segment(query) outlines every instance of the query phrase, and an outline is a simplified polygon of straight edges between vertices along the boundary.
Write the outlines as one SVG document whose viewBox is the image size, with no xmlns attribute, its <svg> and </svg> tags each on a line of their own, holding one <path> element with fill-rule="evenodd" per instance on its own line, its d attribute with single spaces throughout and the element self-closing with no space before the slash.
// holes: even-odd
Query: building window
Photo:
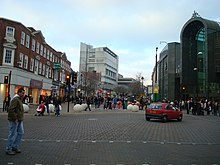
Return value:
<svg viewBox="0 0 220 165">
<path fill-rule="evenodd" d="M 43 45 L 40 45 L 40 54 L 42 57 L 43 53 Z"/>
<path fill-rule="evenodd" d="M 167 62 L 165 62 L 165 66 L 164 70 L 168 71 L 166 70 L 168 70 L 168 66 Z"/>
<path fill-rule="evenodd" d="M 95 62 L 95 59 L 89 59 L 89 62 Z"/>
<path fill-rule="evenodd" d="M 6 37 L 14 37 L 15 28 L 8 26 L 6 28 Z"/>
<path fill-rule="evenodd" d="M 90 58 L 95 58 L 95 52 L 90 52 L 89 57 Z"/>
<path fill-rule="evenodd" d="M 28 67 L 28 57 L 29 56 L 25 55 L 24 62 L 24 69 L 27 69 Z"/>
<path fill-rule="evenodd" d="M 45 75 L 45 64 L 43 64 L 42 67 L 42 75 Z"/>
<path fill-rule="evenodd" d="M 39 68 L 38 64 L 39 66 L 39 61 L 37 60 L 35 60 L 34 69 L 34 73 L 37 74 L 38 74 L 38 66 Z"/>
<path fill-rule="evenodd" d="M 43 53 L 44 58 L 46 58 L 46 54 L 47 50 L 45 46 L 44 48 L 44 55 Z"/>
<path fill-rule="evenodd" d="M 39 54 L 40 44 L 41 43 L 37 42 L 36 53 Z"/>
<path fill-rule="evenodd" d="M 34 69 L 34 60 L 35 59 L 31 58 L 30 65 L 30 71 L 33 71 Z"/>
<path fill-rule="evenodd" d="M 9 65 L 13 65 L 14 51 L 14 50 L 6 48 L 5 47 L 4 52 L 3 64 Z"/>
<path fill-rule="evenodd" d="M 50 51 L 48 49 L 47 52 L 47 59 L 49 60 Z"/>
<path fill-rule="evenodd" d="M 220 59 L 216 59 L 216 72 L 219 73 L 220 73 Z"/>
<path fill-rule="evenodd" d="M 21 44 L 24 45 L 25 43 L 25 34 L 22 30 L 21 35 Z"/>
<path fill-rule="evenodd" d="M 88 70 L 90 72 L 95 70 L 95 67 L 89 67 Z"/>
<path fill-rule="evenodd" d="M 53 59 L 52 62 L 55 62 L 55 55 L 53 55 Z"/>
<path fill-rule="evenodd" d="M 50 60 L 52 63 L 52 56 L 53 56 L 52 52 L 50 52 Z"/>
<path fill-rule="evenodd" d="M 42 72 L 42 64 L 43 63 L 39 62 L 39 67 L 38 74 L 42 75 L 41 74 Z"/>
<path fill-rule="evenodd" d="M 54 72 L 53 76 L 54 74 L 54 80 L 57 81 L 58 79 L 58 70 L 55 69 Z"/>
<path fill-rule="evenodd" d="M 30 40 L 30 36 L 28 35 L 26 35 L 26 47 L 29 48 Z"/>
<path fill-rule="evenodd" d="M 52 74 L 51 69 L 52 68 L 49 68 L 48 71 L 48 77 L 51 77 L 51 72 Z"/>
<path fill-rule="evenodd" d="M 46 65 L 45 70 L 45 77 L 48 78 L 49 66 Z"/>
<path fill-rule="evenodd" d="M 36 45 L 35 39 L 32 39 L 32 51 L 35 51 L 35 43 Z"/>
<path fill-rule="evenodd" d="M 23 67 L 23 63 L 24 55 L 23 53 L 20 53 L 19 58 L 19 65 L 18 66 L 22 68 Z"/>
</svg>

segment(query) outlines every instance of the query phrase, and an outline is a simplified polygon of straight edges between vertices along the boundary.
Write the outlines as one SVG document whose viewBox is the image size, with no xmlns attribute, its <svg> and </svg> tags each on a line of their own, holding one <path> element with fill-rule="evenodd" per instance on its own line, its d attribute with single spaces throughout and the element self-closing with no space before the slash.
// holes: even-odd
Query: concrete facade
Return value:
<svg viewBox="0 0 220 165">
<path fill-rule="evenodd" d="M 102 87 L 106 88 L 107 89 L 113 89 L 116 84 L 117 86 L 118 78 L 118 66 L 119 60 L 118 55 L 117 55 L 108 48 L 107 47 L 103 47 L 93 48 L 93 46 L 85 44 L 86 43 L 81 43 L 80 46 L 80 59 L 79 72 L 90 72 L 94 71 L 101 74 L 101 81 Z"/>
</svg>

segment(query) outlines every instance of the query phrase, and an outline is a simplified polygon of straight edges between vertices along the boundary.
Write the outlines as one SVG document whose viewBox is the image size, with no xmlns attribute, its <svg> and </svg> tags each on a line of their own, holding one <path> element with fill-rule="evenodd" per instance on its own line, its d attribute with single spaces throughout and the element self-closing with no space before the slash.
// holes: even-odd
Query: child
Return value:
<svg viewBox="0 0 220 165">
<path fill-rule="evenodd" d="M 42 100 L 41 103 L 36 110 L 38 112 L 34 115 L 37 116 L 44 116 L 45 106 Z"/>
</svg>

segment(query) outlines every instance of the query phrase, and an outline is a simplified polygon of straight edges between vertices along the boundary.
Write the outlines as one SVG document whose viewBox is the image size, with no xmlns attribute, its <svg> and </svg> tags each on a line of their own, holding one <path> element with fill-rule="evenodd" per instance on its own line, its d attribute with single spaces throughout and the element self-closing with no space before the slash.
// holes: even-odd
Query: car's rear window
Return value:
<svg viewBox="0 0 220 165">
<path fill-rule="evenodd" d="M 148 108 L 157 109 L 161 109 L 162 108 L 162 104 L 151 104 L 146 107 Z"/>
</svg>

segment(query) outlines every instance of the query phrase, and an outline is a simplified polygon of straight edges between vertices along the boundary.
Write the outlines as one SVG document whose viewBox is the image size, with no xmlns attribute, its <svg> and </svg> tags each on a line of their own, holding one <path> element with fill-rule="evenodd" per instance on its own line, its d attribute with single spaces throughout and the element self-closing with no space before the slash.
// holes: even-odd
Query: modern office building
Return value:
<svg viewBox="0 0 220 165">
<path fill-rule="evenodd" d="M 92 45 L 88 45 L 84 43 L 80 43 L 80 59 L 79 72 L 82 73 L 95 72 L 100 74 L 101 76 L 101 80 L 100 85 L 103 89 L 110 90 L 114 88 L 118 83 L 118 65 L 119 59 L 118 55 L 117 55 L 107 47 L 103 47 L 93 48 L 93 46 Z"/>
<path fill-rule="evenodd" d="M 180 89 L 179 91 L 180 85 L 180 60 L 180 43 L 174 42 L 170 43 L 167 43 L 167 44 L 161 52 L 160 52 L 158 64 L 158 75 L 159 95 L 159 99 L 161 100 L 166 99 L 171 100 L 180 99 Z"/>
<path fill-rule="evenodd" d="M 46 91 L 49 96 L 53 90 L 61 96 L 65 95 L 64 94 L 64 87 L 65 79 L 66 75 L 70 73 L 70 69 L 71 63 L 67 58 L 66 53 L 59 52 L 46 43 L 44 36 L 40 30 L 36 30 L 32 27 L 25 27 L 22 23 L 4 18 L 0 18 L 0 94 L 0 108 L 2 108 L 4 98 L 10 94 L 11 98 L 15 95 L 19 87 L 24 87 L 26 93 L 29 97 L 29 101 L 33 103 L 38 103 L 38 99 L 40 95 L 45 95 Z"/>
<path fill-rule="evenodd" d="M 216 99 L 220 99 L 220 22 L 218 22 L 202 18 L 198 13 L 194 12 L 191 19 L 186 22 L 182 29 L 181 34 L 181 55 L 182 71 L 182 75 L 180 81 L 181 85 L 184 90 L 182 91 L 186 97 L 194 97 Z"/>
<path fill-rule="evenodd" d="M 216 99 L 220 99 L 220 23 L 215 21 L 210 20 L 200 17 L 198 13 L 194 12 L 191 19 L 186 22 L 183 27 L 180 34 L 180 44 L 176 42 L 170 43 L 167 44 L 160 54 L 160 58 L 157 64 L 159 92 L 159 96 L 160 100 L 165 99 L 172 100 L 176 100 L 192 98 L 197 99 L 195 98 L 203 99 L 201 98 Z M 155 68 L 152 76 L 155 75 Z"/>
</svg>

